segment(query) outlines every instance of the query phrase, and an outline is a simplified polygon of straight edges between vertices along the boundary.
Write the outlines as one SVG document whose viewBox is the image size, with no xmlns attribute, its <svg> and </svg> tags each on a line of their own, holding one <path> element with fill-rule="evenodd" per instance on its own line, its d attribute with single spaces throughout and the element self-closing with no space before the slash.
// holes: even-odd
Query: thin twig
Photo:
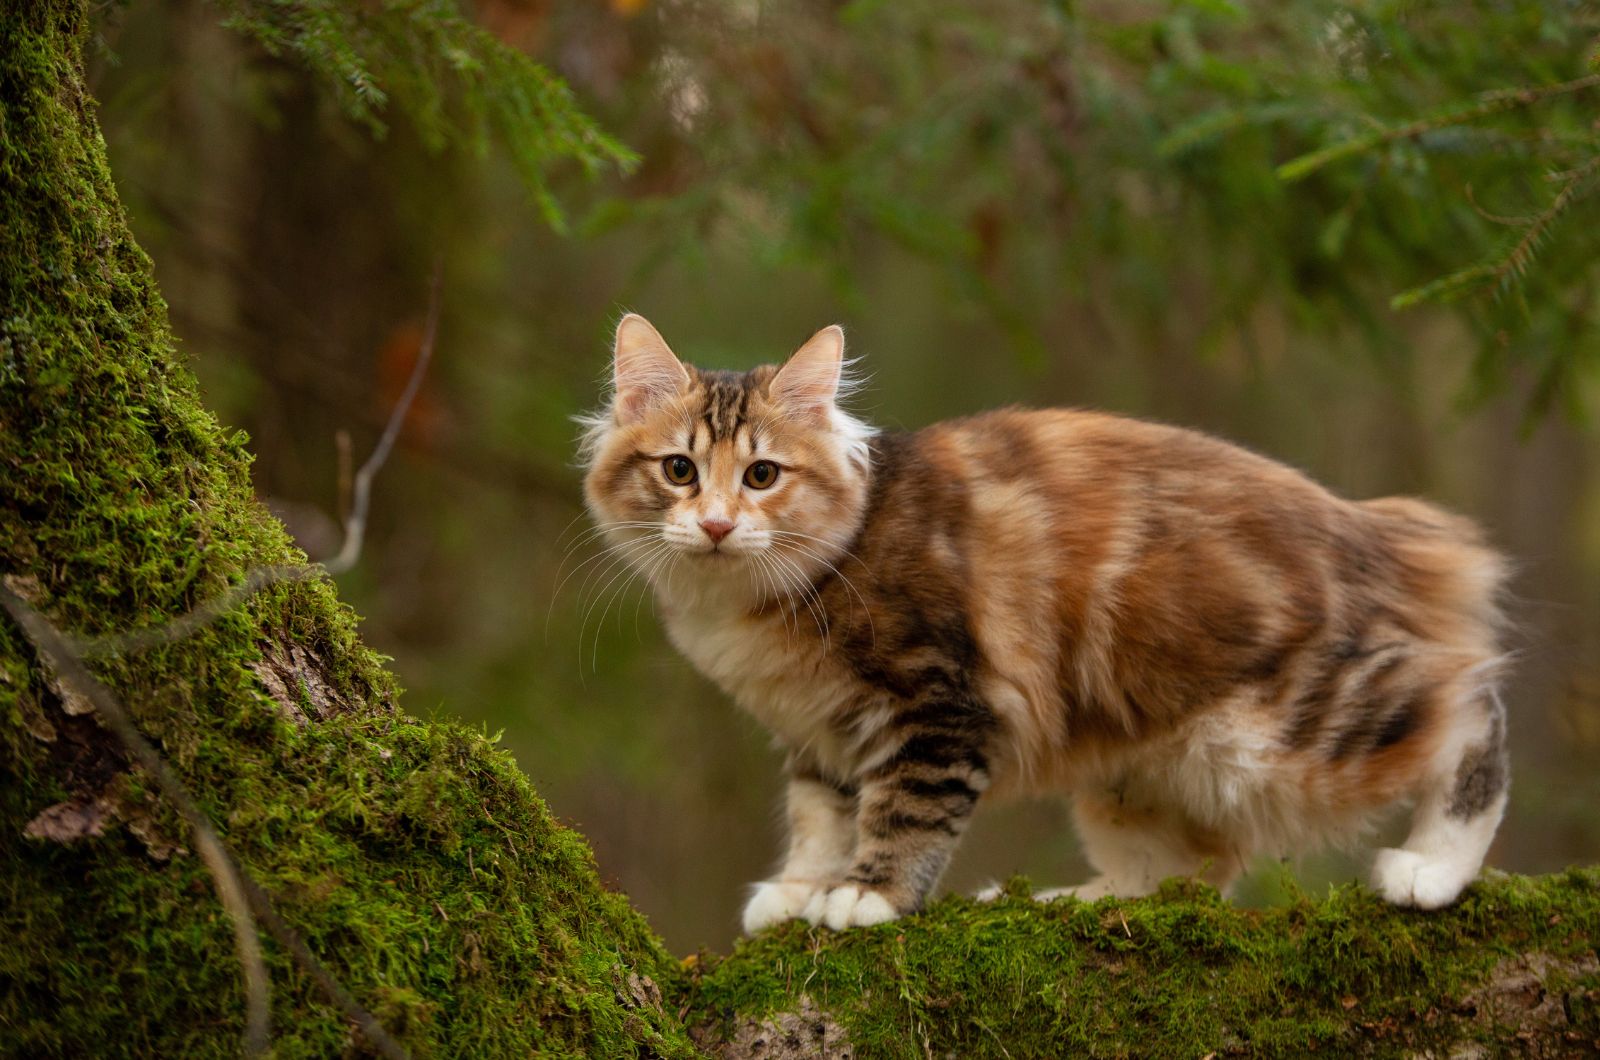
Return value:
<svg viewBox="0 0 1600 1060">
<path fill-rule="evenodd" d="M 214 878 L 218 895 L 233 924 L 236 948 L 241 962 L 247 1005 L 244 1051 L 248 1057 L 264 1055 L 270 1040 L 270 985 L 244 882 L 209 820 L 159 753 L 137 730 L 114 695 L 89 672 L 58 631 L 6 585 L 0 583 L 0 602 L 23 630 L 44 663 L 54 672 L 60 682 L 86 698 L 139 765 L 153 778 L 194 830 L 196 847 Z"/>
<path fill-rule="evenodd" d="M 370 1044 L 390 1060 L 410 1060 L 410 1055 L 404 1046 L 392 1038 L 373 1015 L 361 1006 L 354 997 L 321 963 L 306 945 L 301 936 L 280 917 L 267 894 L 246 874 L 243 878 L 245 891 L 261 921 L 300 966 L 323 990 L 348 1019 L 355 1023 Z"/>
<path fill-rule="evenodd" d="M 378 1051 L 391 1060 L 409 1060 L 409 1052 L 391 1037 L 378 1022 L 320 962 L 297 933 L 278 914 L 269 896 L 243 869 L 174 771 L 138 730 L 114 694 L 90 673 L 58 629 L 4 584 L 0 582 L 0 603 L 10 613 L 58 680 L 89 700 L 98 714 L 194 829 L 196 845 L 216 881 L 219 896 L 231 920 L 244 974 L 247 1002 L 246 1056 L 262 1056 L 268 1049 L 270 1037 L 270 985 L 252 912 Z"/>
<path fill-rule="evenodd" d="M 262 588 L 282 582 L 306 580 L 322 573 L 324 568 L 316 564 L 263 566 L 250 569 L 243 580 L 214 597 L 209 598 L 188 612 L 158 626 L 90 638 L 73 638 L 68 643 L 85 658 L 95 658 L 113 654 L 132 654 L 185 639 L 197 630 L 210 624 Z"/>
<path fill-rule="evenodd" d="M 355 476 L 351 512 L 345 524 L 346 536 L 341 552 L 321 565 L 332 575 L 343 574 L 353 567 L 360 557 L 369 505 L 372 480 L 385 463 L 402 427 L 431 359 L 437 332 L 442 271 L 441 265 L 436 263 L 430 288 L 429 306 L 424 333 L 410 377 L 374 450 Z"/>
<path fill-rule="evenodd" d="M 370 502 L 372 480 L 389 456 L 431 360 L 437 335 L 443 264 L 436 262 L 430 286 L 429 304 L 423 338 L 406 387 L 394 407 L 376 447 L 355 475 L 348 515 L 344 519 L 345 536 L 338 554 L 321 563 L 268 565 L 251 569 L 243 580 L 181 615 L 155 627 L 89 638 L 68 638 L 67 643 L 85 659 L 114 654 L 131 654 L 179 641 L 208 625 L 263 588 L 275 584 L 346 573 L 360 561 Z"/>
<path fill-rule="evenodd" d="M 347 521 L 351 511 L 352 475 L 352 443 L 349 431 L 342 428 L 335 432 L 335 442 L 337 458 L 338 476 L 337 480 L 338 516 L 341 522 Z"/>
</svg>

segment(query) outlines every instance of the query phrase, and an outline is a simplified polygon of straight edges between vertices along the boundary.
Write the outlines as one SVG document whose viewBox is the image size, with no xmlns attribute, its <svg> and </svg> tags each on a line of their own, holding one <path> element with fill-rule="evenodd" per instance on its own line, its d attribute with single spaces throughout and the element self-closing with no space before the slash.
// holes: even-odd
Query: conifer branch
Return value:
<svg viewBox="0 0 1600 1060">
<path fill-rule="evenodd" d="M 1564 82 L 1542 86 L 1530 86 L 1484 93 L 1475 103 L 1450 108 L 1397 127 L 1385 129 L 1330 145 L 1295 158 L 1279 166 L 1276 171 L 1278 177 L 1285 182 L 1296 182 L 1332 163 L 1399 141 L 1414 139 L 1435 130 L 1469 123 L 1501 112 L 1532 105 L 1547 99 L 1600 86 L 1600 72 Z"/>
<path fill-rule="evenodd" d="M 1600 168 L 1600 154 L 1572 171 L 1565 183 L 1546 208 L 1527 220 L 1521 235 L 1504 254 L 1491 261 L 1479 263 L 1394 295 L 1389 303 L 1394 310 L 1409 308 L 1426 301 L 1451 301 L 1484 286 L 1495 285 L 1502 289 L 1524 274 L 1536 255 L 1539 247 L 1552 228 L 1566 213 L 1571 206 L 1590 190 L 1589 180 Z"/>
</svg>

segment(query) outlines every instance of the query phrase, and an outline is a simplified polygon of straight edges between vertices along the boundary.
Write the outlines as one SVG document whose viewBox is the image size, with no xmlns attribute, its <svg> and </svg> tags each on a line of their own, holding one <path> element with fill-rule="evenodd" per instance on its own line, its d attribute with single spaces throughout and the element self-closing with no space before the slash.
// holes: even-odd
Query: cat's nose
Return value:
<svg viewBox="0 0 1600 1060">
<path fill-rule="evenodd" d="M 704 519 L 699 523 L 700 527 L 714 543 L 719 543 L 735 528 L 735 522 L 718 518 Z"/>
</svg>

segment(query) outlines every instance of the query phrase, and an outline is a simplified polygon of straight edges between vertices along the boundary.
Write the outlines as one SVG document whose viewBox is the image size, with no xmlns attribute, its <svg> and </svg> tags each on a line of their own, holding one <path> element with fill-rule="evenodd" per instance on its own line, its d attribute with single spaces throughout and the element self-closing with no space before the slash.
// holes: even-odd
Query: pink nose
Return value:
<svg viewBox="0 0 1600 1060">
<path fill-rule="evenodd" d="M 699 524 L 702 529 L 714 543 L 719 543 L 735 528 L 735 523 L 729 520 L 715 518 L 702 520 Z"/>
</svg>

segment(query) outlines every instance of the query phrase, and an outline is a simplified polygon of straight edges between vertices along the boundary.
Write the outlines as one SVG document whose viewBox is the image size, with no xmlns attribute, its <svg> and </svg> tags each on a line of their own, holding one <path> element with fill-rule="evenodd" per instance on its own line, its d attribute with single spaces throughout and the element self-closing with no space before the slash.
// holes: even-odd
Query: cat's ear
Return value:
<svg viewBox="0 0 1600 1060">
<path fill-rule="evenodd" d="M 630 313 L 623 317 L 617 328 L 614 347 L 613 377 L 615 393 L 614 411 L 619 423 L 634 423 L 655 404 L 682 393 L 690 384 L 689 374 L 656 329 L 641 315 Z"/>
<path fill-rule="evenodd" d="M 774 377 L 770 386 L 770 393 L 776 401 L 797 412 L 821 415 L 833 407 L 839 391 L 844 361 L 844 333 L 838 325 L 831 325 L 820 330 L 792 355 Z"/>
</svg>

